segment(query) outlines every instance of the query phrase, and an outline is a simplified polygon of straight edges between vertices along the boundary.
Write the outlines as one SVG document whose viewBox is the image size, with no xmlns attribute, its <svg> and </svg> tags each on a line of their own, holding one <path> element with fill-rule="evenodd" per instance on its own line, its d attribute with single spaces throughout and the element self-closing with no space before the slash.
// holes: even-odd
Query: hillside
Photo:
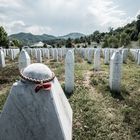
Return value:
<svg viewBox="0 0 140 140">
<path fill-rule="evenodd" d="M 70 34 L 58 37 L 59 38 L 64 39 L 68 39 L 69 38 L 74 39 L 82 37 L 86 36 L 85 35 L 81 33 L 68 33 Z"/>
<path fill-rule="evenodd" d="M 34 35 L 30 33 L 19 33 L 17 34 L 13 34 L 9 36 L 9 38 L 10 40 L 17 39 L 22 42 L 22 43 L 28 45 L 26 44 L 31 44 L 41 41 L 53 40 L 57 38 L 54 36 L 45 34 L 41 35 Z"/>
<path fill-rule="evenodd" d="M 27 45 L 35 43 L 40 41 L 44 42 L 45 40 L 45 42 L 53 40 L 63 39 L 67 39 L 69 38 L 74 39 L 79 38 L 86 35 L 79 33 L 71 33 L 67 35 L 57 37 L 50 35 L 46 34 L 40 35 L 34 35 L 30 33 L 24 33 L 20 32 L 22 33 L 14 34 L 10 35 L 9 38 L 11 40 L 16 39 L 20 41 L 25 45 Z"/>
</svg>

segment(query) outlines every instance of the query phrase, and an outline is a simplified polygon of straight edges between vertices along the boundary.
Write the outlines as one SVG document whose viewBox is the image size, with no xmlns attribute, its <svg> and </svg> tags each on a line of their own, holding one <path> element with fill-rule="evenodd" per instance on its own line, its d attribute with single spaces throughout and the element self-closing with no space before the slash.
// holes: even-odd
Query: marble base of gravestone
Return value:
<svg viewBox="0 0 140 140">
<path fill-rule="evenodd" d="M 27 66 L 31 64 L 30 56 L 29 56 L 27 52 L 23 49 L 20 53 L 18 61 L 19 65 L 17 66 L 19 66 L 19 70 L 26 68 Z"/>
<path fill-rule="evenodd" d="M 101 68 L 100 63 L 101 63 L 100 60 L 100 49 L 96 49 L 94 53 L 94 70 L 96 71 L 100 70 L 100 66 Z"/>
<path fill-rule="evenodd" d="M 87 49 L 85 47 L 84 52 L 84 58 L 86 61 L 87 57 Z"/>
<path fill-rule="evenodd" d="M 124 49 L 123 51 L 122 49 L 122 53 L 123 63 L 126 63 L 128 54 L 128 50 Z"/>
<path fill-rule="evenodd" d="M 122 57 L 119 51 L 116 52 L 115 51 L 112 57 L 111 56 L 110 67 L 110 71 L 109 84 L 110 88 L 113 93 L 120 93 L 121 91 L 121 73 L 122 61 Z"/>
<path fill-rule="evenodd" d="M 90 63 L 91 64 L 93 60 L 93 51 L 94 50 L 90 49 L 88 51 L 88 63 Z"/>
<path fill-rule="evenodd" d="M 19 82 L 14 83 L 10 91 L 10 93 L 7 99 L 0 116 L 0 140 L 72 140 L 72 110 L 68 101 L 62 89 L 60 84 L 57 79 L 49 68 L 43 64 L 38 63 L 34 63 L 25 68 L 22 74 L 22 78 Z M 27 80 L 28 77 L 31 80 Z"/>
<path fill-rule="evenodd" d="M 72 50 L 69 50 L 66 55 L 65 62 L 65 92 L 69 94 L 71 94 L 74 90 L 74 62 L 75 64 L 74 59 L 74 54 Z"/>
<path fill-rule="evenodd" d="M 0 50 L 0 68 L 6 67 L 5 66 L 5 55 L 3 51 L 4 50 Z"/>
</svg>

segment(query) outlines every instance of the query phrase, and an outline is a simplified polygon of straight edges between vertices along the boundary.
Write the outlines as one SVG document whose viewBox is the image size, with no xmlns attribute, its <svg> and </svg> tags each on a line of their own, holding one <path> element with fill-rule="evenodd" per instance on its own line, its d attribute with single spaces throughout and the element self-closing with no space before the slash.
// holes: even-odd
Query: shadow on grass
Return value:
<svg viewBox="0 0 140 140">
<path fill-rule="evenodd" d="M 65 89 L 65 85 L 63 83 L 61 86 L 63 90 L 65 95 L 67 98 L 68 100 L 74 93 L 74 91 L 70 93 L 66 92 Z"/>
<path fill-rule="evenodd" d="M 120 94 L 122 93 L 114 92 L 110 90 L 111 96 L 116 99 L 119 99 L 121 101 L 126 99 Z"/>
</svg>

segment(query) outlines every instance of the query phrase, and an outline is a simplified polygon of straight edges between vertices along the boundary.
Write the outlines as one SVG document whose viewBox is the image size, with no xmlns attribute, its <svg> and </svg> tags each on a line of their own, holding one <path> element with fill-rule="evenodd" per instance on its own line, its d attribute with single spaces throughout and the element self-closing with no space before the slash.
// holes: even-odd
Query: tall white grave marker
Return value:
<svg viewBox="0 0 140 140">
<path fill-rule="evenodd" d="M 111 58 L 110 67 L 110 77 L 109 81 L 110 79 L 109 83 L 111 91 L 115 93 L 120 93 L 121 89 L 121 73 L 122 61 L 122 57 L 119 51 L 116 52 L 115 51 Z"/>
<path fill-rule="evenodd" d="M 5 66 L 5 55 L 3 51 L 4 50 L 0 50 L 0 68 L 6 67 Z"/>
<path fill-rule="evenodd" d="M 75 64 L 74 59 L 74 54 L 72 50 L 69 50 L 66 55 L 65 62 L 65 92 L 69 94 L 73 92 L 74 88 L 74 62 Z"/>
<path fill-rule="evenodd" d="M 94 53 L 94 70 L 98 71 L 99 69 L 100 71 L 100 62 L 101 64 L 100 59 L 100 49 L 96 49 Z"/>
<path fill-rule="evenodd" d="M 30 56 L 28 54 L 23 48 L 22 51 L 20 53 L 18 61 L 19 63 L 19 70 L 23 69 L 29 65 L 31 64 Z"/>
</svg>

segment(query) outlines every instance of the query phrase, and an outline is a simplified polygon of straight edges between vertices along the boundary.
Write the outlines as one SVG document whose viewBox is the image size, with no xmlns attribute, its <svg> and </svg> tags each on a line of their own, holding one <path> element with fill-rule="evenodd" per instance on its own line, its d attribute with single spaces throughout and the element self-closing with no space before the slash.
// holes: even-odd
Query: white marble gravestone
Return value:
<svg viewBox="0 0 140 140">
<path fill-rule="evenodd" d="M 110 60 L 115 50 L 114 49 L 110 49 Z"/>
<path fill-rule="evenodd" d="M 35 90 L 38 85 L 33 82 L 24 79 L 13 84 L 12 88 L 1 113 L 0 118 L 0 140 L 72 140 L 72 110 L 68 101 L 64 94 L 63 90 L 62 90 L 61 86 L 56 77 L 49 82 L 51 86 L 50 90 L 40 89 L 36 94 Z M 41 81 L 52 78 L 53 74 L 49 68 L 43 64 L 39 63 L 34 63 L 25 68 L 23 72 L 23 76 L 29 77 L 33 79 L 37 79 Z"/>
<path fill-rule="evenodd" d="M 128 55 L 128 50 L 127 49 L 123 49 L 122 52 L 123 63 L 126 63 Z"/>
<path fill-rule="evenodd" d="M 122 61 L 122 57 L 119 51 L 116 52 L 115 51 L 111 58 L 110 65 L 110 74 L 109 83 L 111 91 L 115 93 L 120 93 L 121 89 L 121 73 Z"/>
<path fill-rule="evenodd" d="M 53 61 L 55 57 L 54 55 L 55 55 L 54 49 L 53 47 L 51 52 L 53 53 L 51 54 Z"/>
<path fill-rule="evenodd" d="M 94 50 L 90 49 L 88 51 L 88 63 L 92 63 L 93 59 L 93 51 Z"/>
<path fill-rule="evenodd" d="M 87 51 L 85 47 L 84 49 L 84 58 L 86 61 L 87 57 Z"/>
<path fill-rule="evenodd" d="M 14 60 L 14 54 L 13 49 L 10 49 L 10 52 L 11 60 Z"/>
<path fill-rule="evenodd" d="M 134 58 L 137 63 L 138 60 L 138 54 L 139 52 L 136 48 L 134 51 Z"/>
<path fill-rule="evenodd" d="M 58 61 L 58 51 L 55 47 L 54 52 L 54 60 Z"/>
<path fill-rule="evenodd" d="M 46 49 L 46 55 L 47 59 L 50 59 L 50 56 L 49 49 Z"/>
<path fill-rule="evenodd" d="M 5 55 L 2 49 L 0 51 L 0 68 L 6 67 L 5 66 Z"/>
<path fill-rule="evenodd" d="M 37 59 L 37 49 L 34 49 L 34 58 Z"/>
<path fill-rule="evenodd" d="M 38 50 L 37 51 L 37 61 L 38 63 L 42 63 L 42 53 L 40 49 Z"/>
<path fill-rule="evenodd" d="M 18 61 L 19 65 L 17 66 L 19 66 L 19 70 L 26 68 L 27 66 L 31 64 L 30 56 L 28 54 L 23 48 L 22 51 L 20 53 Z"/>
<path fill-rule="evenodd" d="M 138 53 L 138 60 L 137 64 L 140 65 L 140 50 Z"/>
<path fill-rule="evenodd" d="M 69 94 L 71 94 L 73 92 L 74 88 L 74 62 L 75 64 L 74 59 L 74 54 L 72 50 L 69 50 L 66 55 L 65 62 L 65 92 Z"/>
<path fill-rule="evenodd" d="M 110 53 L 109 49 L 105 49 L 104 54 L 104 64 L 108 65 L 110 60 L 110 54 L 108 53 Z"/>
<path fill-rule="evenodd" d="M 94 53 L 94 70 L 98 71 L 98 69 L 99 71 L 101 66 L 100 65 L 101 62 L 100 61 L 100 49 L 96 49 Z"/>
<path fill-rule="evenodd" d="M 62 47 L 61 49 L 60 47 L 58 52 L 60 60 L 64 59 L 63 58 L 63 56 Z"/>
</svg>

